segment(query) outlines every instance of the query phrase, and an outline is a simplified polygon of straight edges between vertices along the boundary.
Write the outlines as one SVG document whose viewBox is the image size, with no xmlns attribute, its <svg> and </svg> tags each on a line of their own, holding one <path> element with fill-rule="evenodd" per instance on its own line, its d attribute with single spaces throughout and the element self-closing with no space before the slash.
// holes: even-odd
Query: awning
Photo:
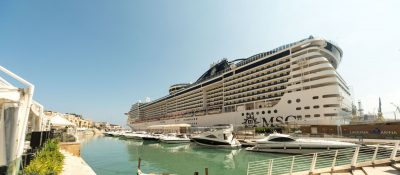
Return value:
<svg viewBox="0 0 400 175">
<path fill-rule="evenodd" d="M 35 101 L 34 100 L 31 106 L 31 111 L 34 115 L 38 116 L 42 116 L 41 115 L 40 113 L 43 107 L 42 105 Z"/>
<path fill-rule="evenodd" d="M 66 119 L 59 115 L 54 115 L 56 116 L 53 116 L 50 120 L 51 125 L 54 126 L 77 126 L 73 123 L 72 123 Z"/>
</svg>

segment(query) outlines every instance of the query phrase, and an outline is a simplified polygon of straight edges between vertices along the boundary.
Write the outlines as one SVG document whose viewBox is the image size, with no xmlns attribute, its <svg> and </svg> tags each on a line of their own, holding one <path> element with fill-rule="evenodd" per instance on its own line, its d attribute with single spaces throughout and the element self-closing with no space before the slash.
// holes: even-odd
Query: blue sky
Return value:
<svg viewBox="0 0 400 175">
<path fill-rule="evenodd" d="M 82 114 L 87 118 L 97 121 L 108 121 L 124 125 L 126 118 L 125 114 L 133 103 L 148 97 L 155 99 L 166 95 L 171 84 L 185 82 L 194 82 L 211 64 L 223 58 L 234 59 L 247 57 L 313 35 L 335 41 L 344 50 L 344 57 L 338 71 L 351 87 L 355 100 L 361 100 L 367 112 L 376 112 L 378 97 L 382 96 L 384 114 L 393 118 L 394 107 L 389 103 L 393 102 L 400 105 L 400 68 L 400 22 L 400 1 L 233 1 L 229 0 L 217 1 L 213 0 L 199 1 L 169 0 L 117 0 L 77 0 L 59 1 L 47 0 L 21 1 L 1 0 L 0 5 L 0 64 L 36 85 L 35 99 L 44 105 L 46 109 L 63 112 L 72 112 Z"/>
</svg>

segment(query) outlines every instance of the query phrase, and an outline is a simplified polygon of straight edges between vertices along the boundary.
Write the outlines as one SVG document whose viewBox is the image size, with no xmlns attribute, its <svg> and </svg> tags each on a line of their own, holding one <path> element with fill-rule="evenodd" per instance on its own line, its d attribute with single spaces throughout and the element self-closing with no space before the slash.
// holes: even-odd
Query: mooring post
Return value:
<svg viewBox="0 0 400 175">
<path fill-rule="evenodd" d="M 351 163 L 351 169 L 354 170 L 355 170 L 357 163 L 357 161 L 359 153 L 360 147 L 358 146 L 359 147 L 355 147 L 355 149 Z"/>
<path fill-rule="evenodd" d="M 376 146 L 372 159 L 372 163 L 374 166 L 376 158 L 379 148 L 379 144 L 377 145 Z"/>
<path fill-rule="evenodd" d="M 199 175 L 199 173 L 198 172 L 194 172 L 194 175 Z"/>
<path fill-rule="evenodd" d="M 316 153 L 314 153 L 312 158 L 309 172 L 310 175 L 313 174 L 314 174 L 314 172 L 316 164 L 318 154 Z"/>
<path fill-rule="evenodd" d="M 140 169 L 141 159 L 139 156 L 138 163 L 138 169 Z"/>
<path fill-rule="evenodd" d="M 205 175 L 208 175 L 208 168 L 205 168 Z"/>
<path fill-rule="evenodd" d="M 396 157 L 399 146 L 399 141 L 395 142 L 395 143 L 392 153 L 390 157 L 390 160 L 392 164 L 396 163 Z"/>
</svg>

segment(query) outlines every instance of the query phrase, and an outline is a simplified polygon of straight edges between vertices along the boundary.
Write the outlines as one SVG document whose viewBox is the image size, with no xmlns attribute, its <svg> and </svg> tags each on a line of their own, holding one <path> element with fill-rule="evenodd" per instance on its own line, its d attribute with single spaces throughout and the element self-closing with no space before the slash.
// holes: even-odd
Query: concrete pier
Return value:
<svg viewBox="0 0 400 175">
<path fill-rule="evenodd" d="M 91 168 L 81 157 L 75 156 L 72 154 L 63 150 L 61 150 L 61 153 L 65 156 L 63 168 L 63 173 L 62 171 L 61 175 L 96 175 L 96 174 Z"/>
</svg>

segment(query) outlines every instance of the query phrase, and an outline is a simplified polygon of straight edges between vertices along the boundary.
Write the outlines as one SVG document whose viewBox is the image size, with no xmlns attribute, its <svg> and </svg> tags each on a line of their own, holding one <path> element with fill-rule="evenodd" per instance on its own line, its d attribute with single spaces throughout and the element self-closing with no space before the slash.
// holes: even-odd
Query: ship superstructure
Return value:
<svg viewBox="0 0 400 175">
<path fill-rule="evenodd" d="M 349 88 L 336 70 L 342 58 L 343 53 L 340 48 L 328 40 L 311 37 L 279 47 L 270 51 L 254 55 L 248 58 L 231 61 L 224 59 L 212 65 L 194 84 L 180 84 L 172 85 L 169 90 L 169 95 L 151 102 L 133 104 L 128 114 L 128 125 L 137 131 L 152 125 L 185 123 L 195 126 L 210 126 L 216 124 L 232 124 L 236 126 L 254 127 L 278 125 L 293 121 L 298 123 L 335 124 L 347 115 L 351 116 L 352 105 Z"/>
</svg>

